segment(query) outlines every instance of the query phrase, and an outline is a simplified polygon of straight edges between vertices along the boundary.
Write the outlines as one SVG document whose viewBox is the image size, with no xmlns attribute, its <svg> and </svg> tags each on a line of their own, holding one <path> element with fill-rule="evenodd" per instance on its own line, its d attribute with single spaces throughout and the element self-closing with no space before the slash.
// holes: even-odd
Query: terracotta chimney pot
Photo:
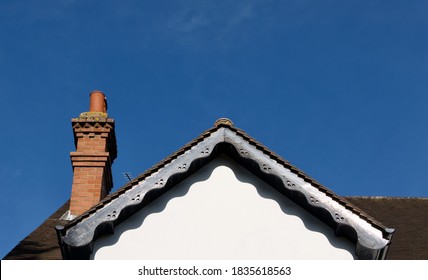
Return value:
<svg viewBox="0 0 428 280">
<path fill-rule="evenodd" d="M 107 111 L 107 103 L 105 95 L 100 91 L 96 90 L 90 93 L 90 112 L 99 112 L 106 113 Z"/>
</svg>

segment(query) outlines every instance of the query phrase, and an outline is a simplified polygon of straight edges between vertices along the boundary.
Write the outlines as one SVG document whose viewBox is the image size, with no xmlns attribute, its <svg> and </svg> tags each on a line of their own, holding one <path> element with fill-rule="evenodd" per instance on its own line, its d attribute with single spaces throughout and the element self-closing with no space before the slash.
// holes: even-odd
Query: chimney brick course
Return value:
<svg viewBox="0 0 428 280">
<path fill-rule="evenodd" d="M 112 164 L 117 155 L 117 148 L 114 127 L 114 119 L 108 118 L 106 110 L 99 112 L 100 108 L 107 108 L 106 102 L 104 94 L 98 91 L 91 92 L 90 112 L 85 112 L 80 114 L 79 118 L 73 118 L 72 121 L 76 151 L 70 153 L 71 160 L 74 174 L 71 194 L 70 207 L 70 212 L 71 216 L 77 216 L 83 213 L 107 196 L 113 185 L 111 169 Z M 100 104 L 101 100 L 106 104 Z M 96 102 L 96 104 L 91 103 Z"/>
</svg>

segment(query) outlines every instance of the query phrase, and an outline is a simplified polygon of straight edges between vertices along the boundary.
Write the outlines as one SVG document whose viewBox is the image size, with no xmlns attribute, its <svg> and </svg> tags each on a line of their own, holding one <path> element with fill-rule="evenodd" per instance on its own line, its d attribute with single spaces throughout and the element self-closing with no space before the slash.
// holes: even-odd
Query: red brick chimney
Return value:
<svg viewBox="0 0 428 280">
<path fill-rule="evenodd" d="M 73 118 L 72 121 L 76 151 L 70 153 L 71 160 L 74 174 L 72 188 L 70 204 L 70 218 L 80 215 L 104 198 L 109 192 L 113 186 L 111 168 L 113 162 L 117 155 L 117 150 L 115 133 L 114 128 L 114 119 L 108 118 L 107 109 L 107 101 L 105 95 L 100 91 L 93 91 L 90 95 L 90 110 L 80 114 L 79 118 Z"/>
</svg>

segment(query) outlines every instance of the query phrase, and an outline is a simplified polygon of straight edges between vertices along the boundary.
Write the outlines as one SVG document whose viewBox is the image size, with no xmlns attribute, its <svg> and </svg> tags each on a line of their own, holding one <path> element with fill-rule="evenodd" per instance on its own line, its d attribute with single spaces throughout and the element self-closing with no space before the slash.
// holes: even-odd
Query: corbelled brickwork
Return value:
<svg viewBox="0 0 428 280">
<path fill-rule="evenodd" d="M 76 216 L 81 214 L 100 201 L 107 195 L 113 186 L 111 168 L 113 162 L 117 155 L 117 150 L 113 119 L 109 118 L 106 112 L 93 112 L 91 111 L 80 114 L 79 118 L 72 119 L 72 124 L 76 149 L 76 151 L 70 153 L 74 173 L 73 180 L 70 204 L 70 215 Z M 94 107 L 92 102 L 101 102 L 98 100 L 106 100 L 103 93 L 96 91 L 91 94 L 91 109 Z M 98 99 L 93 97 L 94 94 L 98 95 Z"/>
</svg>

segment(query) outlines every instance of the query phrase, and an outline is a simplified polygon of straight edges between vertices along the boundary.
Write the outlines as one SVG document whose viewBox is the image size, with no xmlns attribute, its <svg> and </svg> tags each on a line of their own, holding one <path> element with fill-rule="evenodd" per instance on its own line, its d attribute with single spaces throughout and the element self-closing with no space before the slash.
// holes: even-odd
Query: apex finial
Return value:
<svg viewBox="0 0 428 280">
<path fill-rule="evenodd" d="M 233 122 L 230 119 L 226 118 L 220 118 L 216 120 L 214 124 L 215 127 L 222 126 L 220 125 L 227 126 L 233 126 Z"/>
</svg>

